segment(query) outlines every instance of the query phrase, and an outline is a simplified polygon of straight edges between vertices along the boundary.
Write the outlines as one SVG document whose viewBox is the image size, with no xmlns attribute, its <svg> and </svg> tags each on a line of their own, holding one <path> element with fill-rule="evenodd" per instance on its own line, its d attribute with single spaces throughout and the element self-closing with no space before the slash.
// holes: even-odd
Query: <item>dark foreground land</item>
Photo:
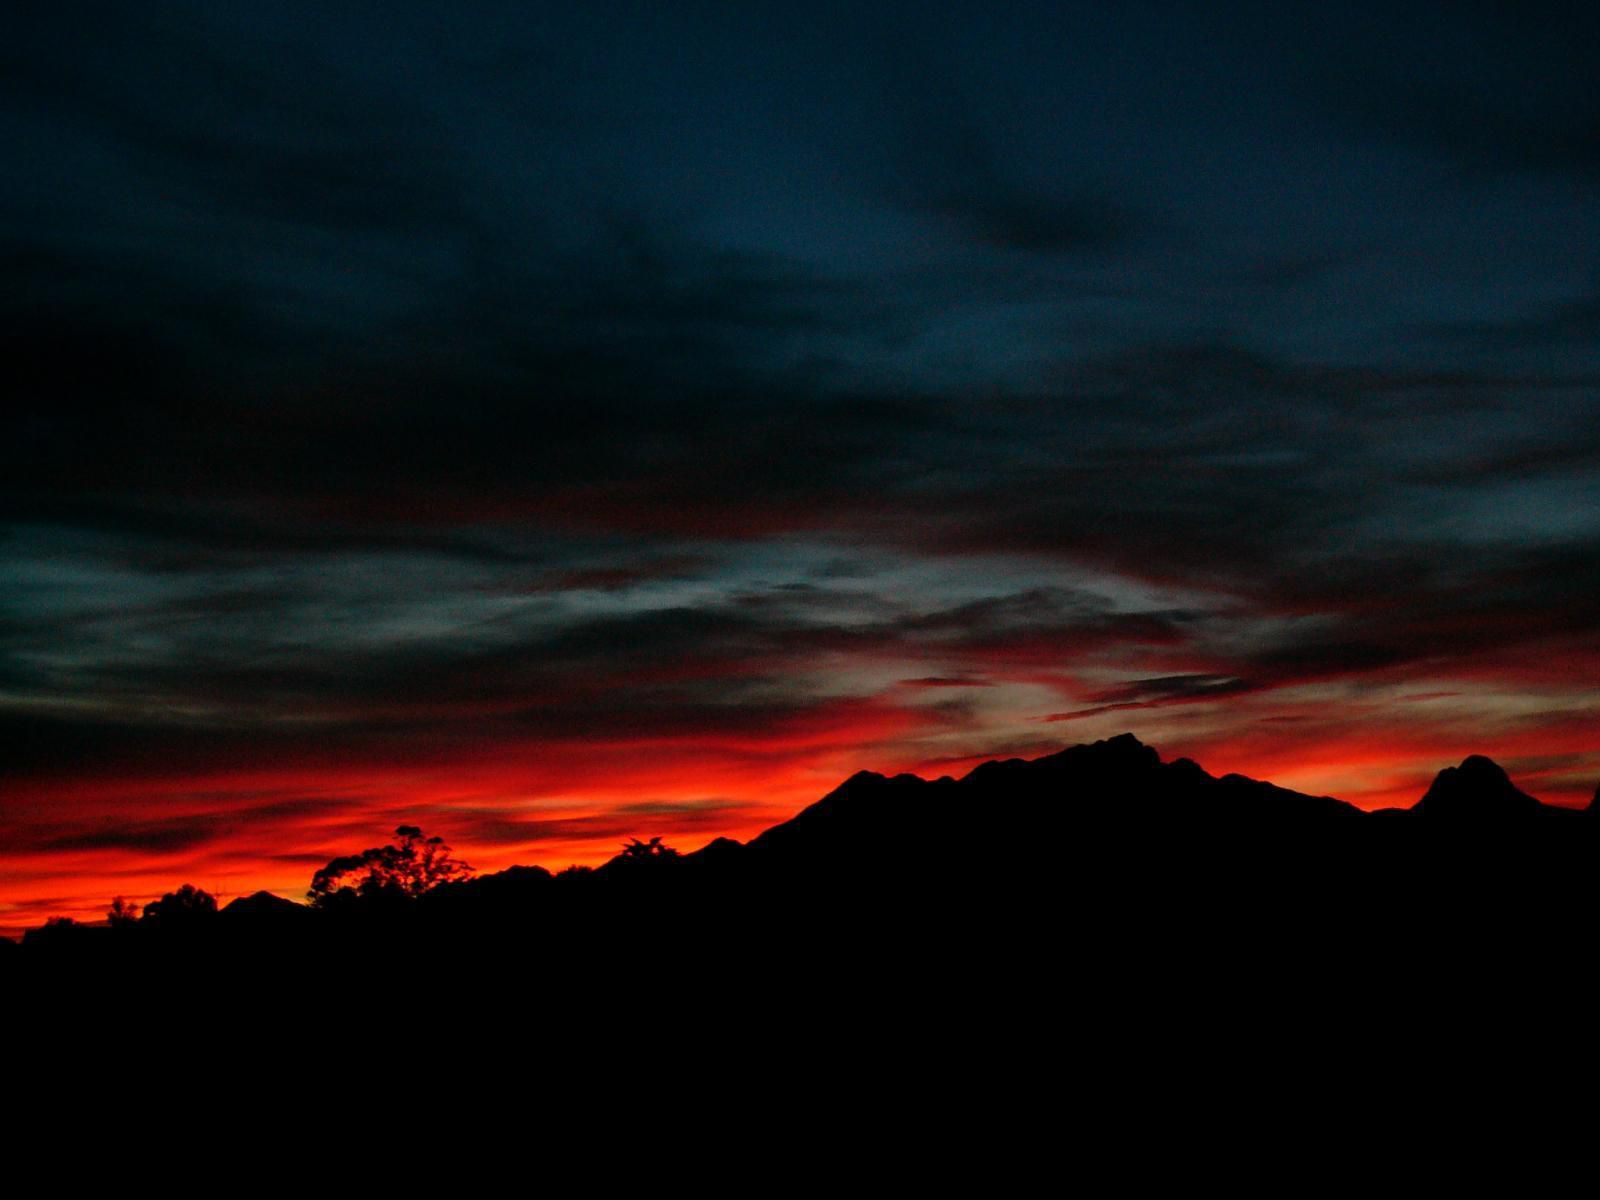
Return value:
<svg viewBox="0 0 1600 1200">
<path fill-rule="evenodd" d="M 261 893 L 213 911 L 106 927 L 50 927 L 6 948 L 1 965 L 15 1093 L 53 1113 L 158 1088 L 188 1121 L 217 1096 L 224 1124 L 238 1099 L 285 1137 L 323 1128 L 319 1112 L 374 1112 L 519 1146 L 534 1119 L 595 1131 L 669 1123 L 708 1143 L 800 1127 L 842 1153 L 859 1143 L 930 1170 L 959 1159 L 969 1186 L 1032 1187 L 1006 1171 L 1071 1151 L 1119 1172 L 1156 1169 L 1193 1180 L 1275 1169 L 1263 1143 L 1324 1179 L 1355 1135 L 1422 1118 L 1483 1149 L 1582 1138 L 1590 1113 L 1600 812 L 1554 809 L 1524 794 L 1487 758 L 1444 771 L 1413 809 L 1373 814 L 1233 775 L 1219 779 L 1124 736 L 1036 760 L 987 763 L 959 781 L 858 774 L 802 813 L 743 845 L 721 840 L 689 855 L 634 851 L 588 873 L 522 868 L 441 884 L 419 896 L 343 893 L 315 908 Z M 768 1146 L 768 1170 L 807 1155 L 788 1142 Z M 1518 1149 L 1512 1183 L 1538 1161 Z"/>
<path fill-rule="evenodd" d="M 229 1147 L 215 1178 L 254 1177 L 287 1155 L 352 1155 L 348 1137 L 381 1127 L 382 1157 L 467 1163 L 487 1157 L 572 1165 L 614 1176 L 684 1150 L 697 1180 L 719 1165 L 755 1194 L 789 1186 L 957 1189 L 1012 1194 L 1069 1181 L 1132 1188 L 1367 1186 L 1395 1146 L 1492 1191 L 1536 1189 L 1560 1154 L 1587 1145 L 1595 1055 L 1593 1009 L 1600 812 L 1553 809 L 1524 794 L 1487 758 L 1444 771 L 1413 809 L 1378 813 L 1175 762 L 1126 735 L 1033 761 L 989 762 L 959 781 L 861 775 L 746 845 L 721 840 L 685 856 L 635 850 L 590 873 L 521 868 L 440 885 L 413 899 L 384 888 L 311 907 L 260 893 L 212 911 L 104 928 L 51 927 L 5 949 L 10 1094 L 69 1133 L 56 1170 L 70 1174 L 102 1141 L 71 1121 L 117 1122 L 124 1102 L 159 1126 L 110 1165 L 163 1171 Z"/>
</svg>

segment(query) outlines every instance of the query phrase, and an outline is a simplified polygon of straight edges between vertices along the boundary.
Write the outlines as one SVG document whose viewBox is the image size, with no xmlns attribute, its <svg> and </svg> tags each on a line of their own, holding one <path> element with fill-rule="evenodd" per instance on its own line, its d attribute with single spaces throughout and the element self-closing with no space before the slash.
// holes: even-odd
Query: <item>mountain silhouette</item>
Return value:
<svg viewBox="0 0 1600 1200">
<path fill-rule="evenodd" d="M 1411 810 L 1432 820 L 1484 822 L 1524 821 L 1537 817 L 1545 806 L 1515 786 L 1504 769 L 1487 757 L 1473 754 L 1456 767 L 1446 768 L 1439 772 L 1426 793 Z"/>
<path fill-rule="evenodd" d="M 263 890 L 250 895 L 236 898 L 221 909 L 220 915 L 226 919 L 236 920 L 269 921 L 307 912 L 307 907 Z"/>
<path fill-rule="evenodd" d="M 1004 876 L 1012 870 L 1033 873 L 1081 855 L 1190 855 L 1203 843 L 1220 850 L 1268 839 L 1294 846 L 1315 838 L 1340 837 L 1365 815 L 1353 806 L 1330 797 L 1307 795 L 1234 774 L 1216 778 L 1188 759 L 1165 763 L 1154 749 L 1128 734 L 1034 759 L 985 762 L 958 780 L 859 772 L 812 806 L 749 842 L 748 853 L 764 871 L 798 870 L 862 876 L 918 874 L 942 864 L 954 873 Z"/>
<path fill-rule="evenodd" d="M 317 962 L 335 973 L 352 960 L 383 962 L 424 952 L 499 971 L 531 954 L 549 968 L 590 978 L 673 976 L 690 968 L 714 976 L 729 971 L 728 947 L 770 971 L 836 971 L 845 960 L 875 970 L 887 954 L 933 962 L 954 953 L 1016 965 L 1065 940 L 1080 954 L 1116 955 L 1129 945 L 1180 959 L 1201 946 L 1338 945 L 1403 953 L 1415 920 L 1427 913 L 1432 936 L 1456 928 L 1465 946 L 1491 928 L 1550 927 L 1590 908 L 1600 813 L 1548 807 L 1518 788 L 1497 764 L 1478 754 L 1442 771 L 1414 806 L 1370 814 L 1333 797 L 1305 794 L 1236 774 L 1214 776 L 1189 759 L 1164 761 L 1155 749 L 1126 734 L 1037 758 L 987 761 L 958 779 L 858 772 L 816 802 L 745 843 L 722 837 L 691 853 L 638 840 L 594 870 L 521 867 L 440 884 L 419 896 L 348 891 L 315 908 L 261 891 L 185 921 L 144 921 L 111 928 L 60 923 L 30 933 L 6 961 L 13 973 L 96 959 L 125 972 L 180 962 Z"/>
</svg>

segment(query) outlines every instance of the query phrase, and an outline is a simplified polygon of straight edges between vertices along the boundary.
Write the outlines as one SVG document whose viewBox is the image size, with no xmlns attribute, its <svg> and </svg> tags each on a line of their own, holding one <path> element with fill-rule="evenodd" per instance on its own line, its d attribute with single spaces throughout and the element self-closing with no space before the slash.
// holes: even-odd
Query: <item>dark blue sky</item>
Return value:
<svg viewBox="0 0 1600 1200">
<path fill-rule="evenodd" d="M 832 5 L 236 4 L 29 6 L 0 18 L 0 252 L 8 410 L 0 451 L 0 721 L 8 749 L 0 831 L 22 853 L 7 894 L 47 904 L 133 853 L 156 869 L 260 880 L 272 845 L 328 857 L 305 829 L 359 840 L 426 802 L 459 842 L 532 859 L 615 843 L 618 805 L 661 803 L 656 829 L 717 832 L 828 785 L 839 770 L 1032 749 L 1130 726 L 1164 747 L 1211 748 L 1223 767 L 1311 771 L 1286 782 L 1384 799 L 1427 773 L 1437 747 L 1510 748 L 1557 799 L 1594 774 L 1600 576 L 1600 8 L 1578 4 Z"/>
</svg>

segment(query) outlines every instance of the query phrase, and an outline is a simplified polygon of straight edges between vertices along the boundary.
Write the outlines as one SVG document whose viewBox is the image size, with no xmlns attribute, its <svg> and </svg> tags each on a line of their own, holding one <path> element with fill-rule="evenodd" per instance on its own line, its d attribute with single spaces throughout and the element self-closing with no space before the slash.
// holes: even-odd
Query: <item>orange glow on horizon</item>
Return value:
<svg viewBox="0 0 1600 1200">
<path fill-rule="evenodd" d="M 341 761 L 323 749 L 271 764 L 253 763 L 42 779 L 28 783 L 30 842 L 8 854 L 0 881 L 0 933 L 13 937 L 55 915 L 96 922 L 117 894 L 142 905 L 187 881 L 227 901 L 262 889 L 301 900 L 315 870 L 332 858 L 387 841 L 398 824 L 416 824 L 443 837 L 482 874 L 515 865 L 597 865 L 613 856 L 627 837 L 660 836 L 687 853 L 718 837 L 749 838 L 817 800 L 857 770 L 960 776 L 987 758 L 1036 756 L 1122 730 L 1115 726 L 1075 729 L 1071 739 L 1052 740 L 1059 727 L 1034 724 L 1026 739 L 999 751 L 975 752 L 965 729 L 945 723 L 937 709 L 875 701 L 843 700 L 795 714 L 771 728 L 697 738 L 673 734 L 461 748 L 457 753 L 414 754 L 397 762 Z M 1493 753 L 1520 786 L 1549 803 L 1585 805 L 1600 767 L 1587 722 L 1580 717 L 1502 728 L 1483 744 L 1466 744 L 1451 723 L 1419 719 L 1399 726 L 1356 720 L 1301 727 L 1301 711 L 1282 703 L 1257 721 L 1209 730 L 1204 709 L 1160 710 L 1152 729 L 1133 731 L 1168 760 L 1191 757 L 1214 775 L 1236 772 L 1308 793 L 1335 795 L 1367 809 L 1413 804 L 1436 772 L 1477 751 Z M 1450 703 L 1448 691 L 1417 692 L 1418 701 Z M 942 688 L 911 688 L 898 691 L 934 695 Z"/>
</svg>

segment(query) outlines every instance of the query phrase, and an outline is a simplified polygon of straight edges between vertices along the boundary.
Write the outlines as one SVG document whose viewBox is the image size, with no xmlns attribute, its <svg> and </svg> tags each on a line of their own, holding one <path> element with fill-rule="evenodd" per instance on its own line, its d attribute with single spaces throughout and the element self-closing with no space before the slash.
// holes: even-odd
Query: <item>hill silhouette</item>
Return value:
<svg viewBox="0 0 1600 1200">
<path fill-rule="evenodd" d="M 1541 804 L 1531 796 L 1517 788 L 1503 769 L 1489 758 L 1473 754 L 1458 766 L 1442 770 L 1413 810 L 1434 820 L 1467 821 L 1492 823 L 1517 822 L 1539 818 L 1547 809 L 1552 814 L 1560 811 Z"/>
<path fill-rule="evenodd" d="M 1521 914 L 1551 925 L 1588 906 L 1600 813 L 1548 807 L 1515 786 L 1500 766 L 1477 754 L 1443 770 L 1413 808 L 1368 813 L 1332 797 L 1307 795 L 1239 775 L 1213 776 L 1191 760 L 1164 761 L 1155 749 L 1127 734 L 1034 759 L 985 762 L 960 779 L 858 773 L 801 812 L 743 844 L 723 837 L 690 854 L 638 841 L 599 869 L 560 872 L 530 866 L 441 883 L 417 897 L 392 890 L 344 891 L 316 909 L 263 891 L 216 909 L 167 897 L 167 917 L 110 928 L 57 923 L 30 932 L 6 961 L 20 973 L 103 959 L 125 968 L 184 959 L 340 958 L 365 946 L 382 953 L 419 943 L 494 964 L 536 936 L 540 954 L 587 966 L 622 937 L 661 970 L 708 942 L 739 943 L 755 955 L 775 932 L 790 945 L 829 942 L 837 949 L 948 944 L 981 928 L 986 947 L 1073 934 L 1101 945 L 1136 936 L 1177 945 L 1196 932 L 1246 939 L 1314 928 L 1334 937 L 1359 929 L 1394 939 L 1397 917 L 1451 896 L 1455 911 L 1504 922 Z"/>
</svg>

